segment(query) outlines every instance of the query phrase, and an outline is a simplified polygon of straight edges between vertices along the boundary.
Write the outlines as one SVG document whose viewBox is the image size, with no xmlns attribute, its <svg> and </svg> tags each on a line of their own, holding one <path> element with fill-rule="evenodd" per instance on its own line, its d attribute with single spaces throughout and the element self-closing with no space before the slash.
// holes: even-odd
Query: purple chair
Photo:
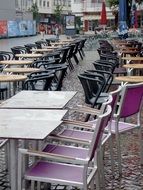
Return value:
<svg viewBox="0 0 143 190">
<path fill-rule="evenodd" d="M 75 121 L 69 120 L 64 120 L 67 127 L 65 129 L 65 127 L 57 134 L 53 134 L 52 139 L 63 141 L 67 141 L 73 143 L 78 143 L 89 144 L 92 138 L 93 132 L 96 126 L 96 122 L 97 120 L 96 119 L 88 122 Z M 99 114 L 99 109 L 98 111 L 91 108 L 85 109 L 84 107 L 77 110 L 81 112 L 81 111 L 85 113 L 88 110 L 92 111 L 92 114 L 96 112 L 97 115 L 102 113 L 103 114 L 107 105 L 110 105 L 112 109 L 112 112 L 109 119 L 110 121 L 114 113 L 116 107 L 120 92 L 121 92 L 121 87 L 118 88 L 118 89 L 112 92 L 110 92 L 110 95 L 108 101 L 103 104 Z M 113 176 L 114 174 L 114 161 L 112 144 L 111 133 L 111 125 L 109 125 L 107 129 L 108 129 L 108 133 L 103 133 L 102 138 L 102 147 L 104 147 L 105 143 L 109 140 L 110 149 L 111 159 L 111 165 Z M 102 184 L 104 187 L 104 169 L 103 165 L 104 165 L 102 161 L 103 161 L 103 152 L 101 149 L 100 164 L 100 171 L 102 180 Z M 79 123 L 81 127 L 79 129 Z M 112 97 L 112 102 L 111 99 L 111 95 Z M 86 130 L 81 130 L 81 129 L 85 129 Z M 71 127 L 70 125 L 71 123 Z"/>
<path fill-rule="evenodd" d="M 111 123 L 111 133 L 116 136 L 117 147 L 118 165 L 120 175 L 122 174 L 121 159 L 121 153 L 120 138 L 120 134 L 124 133 L 128 131 L 133 130 L 137 128 L 139 128 L 139 139 L 141 147 L 141 164 L 143 164 L 143 155 L 142 151 L 143 147 L 142 148 L 141 133 L 141 110 L 142 106 L 143 88 L 143 83 L 140 83 L 136 84 L 127 84 L 122 87 L 122 90 L 120 100 L 118 104 L 118 109 L 116 113 L 115 115 L 114 113 L 114 118 Z M 132 116 L 137 116 L 136 119 L 136 123 L 134 124 L 125 120 L 127 118 Z M 122 121 L 120 120 L 124 120 L 124 122 Z"/>
<path fill-rule="evenodd" d="M 52 153 L 52 151 L 46 152 L 32 151 L 24 149 L 19 149 L 18 175 L 18 190 L 22 190 L 22 178 L 23 170 L 21 170 L 22 162 L 24 154 L 27 155 L 40 157 L 40 159 L 25 171 L 24 178 L 26 180 L 42 182 L 77 187 L 86 190 L 90 187 L 95 190 L 94 183 L 97 175 L 98 169 L 96 164 L 92 162 L 97 156 L 97 163 L 98 161 L 98 152 L 101 145 L 101 141 L 104 129 L 107 126 L 111 112 L 111 107 L 108 105 L 106 110 L 104 114 L 100 114 L 97 119 L 96 125 L 96 129 L 92 135 L 92 138 L 89 145 L 89 149 L 85 149 L 78 147 L 69 147 L 69 148 L 65 146 L 65 151 L 70 153 L 66 156 L 61 154 L 62 150 L 56 151 L 56 150 L 56 146 L 52 149 L 49 145 L 49 149 L 54 150 Z M 74 153 L 71 154 L 72 149 Z"/>
</svg>

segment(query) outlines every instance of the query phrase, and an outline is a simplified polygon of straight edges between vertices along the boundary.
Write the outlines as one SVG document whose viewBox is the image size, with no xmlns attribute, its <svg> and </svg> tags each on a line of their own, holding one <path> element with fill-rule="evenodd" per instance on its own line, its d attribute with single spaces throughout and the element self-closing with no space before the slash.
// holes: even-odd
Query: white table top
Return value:
<svg viewBox="0 0 143 190">
<path fill-rule="evenodd" d="M 0 109 L 0 114 L 1 120 L 11 120 L 9 121 L 16 120 L 29 120 L 27 121 L 32 120 L 52 120 L 56 121 L 56 120 L 58 121 L 62 119 L 65 114 L 66 114 L 67 110 L 54 110 L 56 109 L 50 110 L 34 109 Z"/>
<path fill-rule="evenodd" d="M 19 139 L 26 139 L 41 140 L 45 139 L 49 134 L 59 126 L 62 122 L 63 121 L 56 121 L 36 120 L 20 120 L 14 119 L 12 120 L 0 120 L 0 137 L 4 138 Z"/>
<path fill-rule="evenodd" d="M 61 109 L 74 97 L 77 92 L 73 91 L 22 91 L 17 94 L 9 99 L 5 101 L 1 104 L 0 108 L 16 108 L 40 109 Z"/>
</svg>

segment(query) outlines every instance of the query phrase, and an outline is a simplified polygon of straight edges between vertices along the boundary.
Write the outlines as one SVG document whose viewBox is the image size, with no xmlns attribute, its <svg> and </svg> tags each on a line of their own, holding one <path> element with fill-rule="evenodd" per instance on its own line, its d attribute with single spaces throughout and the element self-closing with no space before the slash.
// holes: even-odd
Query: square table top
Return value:
<svg viewBox="0 0 143 190">
<path fill-rule="evenodd" d="M 16 94 L 16 95 L 5 101 L 1 104 L 0 108 L 12 108 L 19 109 L 17 108 L 28 109 L 60 109 L 64 108 L 67 103 L 75 96 L 77 92 L 73 91 L 22 91 Z"/>
<path fill-rule="evenodd" d="M 0 109 L 0 113 L 1 117 L 0 122 L 0 137 L 4 138 L 17 139 L 33 139 L 42 140 L 59 126 L 62 122 L 61 120 L 67 111 L 68 110 L 46 110 L 18 109 Z"/>
<path fill-rule="evenodd" d="M 50 121 L 48 120 L 56 121 L 60 121 L 64 116 L 67 112 L 67 110 L 55 110 L 57 109 L 50 110 L 34 109 L 0 109 L 0 113 L 1 119 L 2 121 L 7 120 L 11 120 L 9 121 L 16 120 L 45 120 Z"/>
<path fill-rule="evenodd" d="M 20 120 L 15 119 L 11 120 L 0 120 L 0 136 L 1 138 L 16 139 L 22 139 L 39 140 L 43 140 L 53 131 L 63 122 L 61 121 L 56 121 L 58 120 L 53 121 L 43 120 L 28 120 L 22 119 Z"/>
</svg>

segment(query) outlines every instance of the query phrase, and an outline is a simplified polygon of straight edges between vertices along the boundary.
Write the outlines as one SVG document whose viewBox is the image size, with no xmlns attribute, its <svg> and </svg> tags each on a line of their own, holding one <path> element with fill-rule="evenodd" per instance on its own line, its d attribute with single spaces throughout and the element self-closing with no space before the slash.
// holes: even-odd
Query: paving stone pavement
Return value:
<svg viewBox="0 0 143 190">
<path fill-rule="evenodd" d="M 110 161 L 110 157 L 108 149 L 108 144 L 105 148 L 104 163 L 105 161 L 105 177 L 106 185 L 105 190 L 142 190 L 143 188 L 143 169 L 140 165 L 140 153 L 138 139 L 138 130 L 134 130 L 133 132 L 129 132 L 125 134 L 121 135 L 122 141 L 121 139 L 122 155 L 123 174 L 120 178 L 119 176 L 117 167 L 116 152 L 116 148 L 115 143 L 113 143 L 114 147 L 115 165 L 115 172 L 113 176 L 112 174 Z M 84 70 L 93 68 L 92 62 L 97 59 L 98 59 L 98 55 L 96 51 L 98 44 L 97 40 L 93 42 L 93 46 L 85 49 L 89 51 L 85 51 L 86 55 L 83 61 L 81 59 L 79 65 L 75 65 L 75 69 L 67 75 L 64 81 L 62 90 L 73 90 L 78 91 L 78 93 L 68 105 L 70 108 L 74 107 L 78 104 L 84 104 L 84 95 L 82 87 L 79 81 L 77 76 L 78 74 L 83 72 Z M 9 190 L 8 176 L 7 176 L 5 170 L 4 172 L 5 167 L 4 162 L 4 156 L 3 150 L 0 154 L 0 167 L 1 172 L 0 173 L 0 190 Z M 73 118 L 76 119 L 80 119 L 80 115 L 75 115 L 69 114 L 68 116 Z M 58 187 L 57 189 L 62 189 L 62 187 Z"/>
</svg>

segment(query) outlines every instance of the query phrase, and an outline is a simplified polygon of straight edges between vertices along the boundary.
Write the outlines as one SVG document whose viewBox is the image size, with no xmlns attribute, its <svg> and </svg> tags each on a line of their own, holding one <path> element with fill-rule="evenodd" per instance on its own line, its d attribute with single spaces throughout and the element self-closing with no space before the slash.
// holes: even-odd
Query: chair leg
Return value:
<svg viewBox="0 0 143 190">
<path fill-rule="evenodd" d="M 81 49 L 82 55 L 85 56 L 85 54 L 83 50 L 84 49 Z"/>
<path fill-rule="evenodd" d="M 34 190 L 35 188 L 35 181 L 31 181 L 31 190 Z"/>
<path fill-rule="evenodd" d="M 8 141 L 5 147 L 5 154 L 6 166 L 6 170 L 9 171 L 10 169 L 10 164 L 9 166 L 10 161 L 9 154 L 9 143 Z"/>
<path fill-rule="evenodd" d="M 143 166 L 143 146 L 142 133 L 142 128 L 140 126 L 139 131 L 139 139 L 140 149 L 140 153 L 141 155 L 140 154 L 141 158 L 141 166 Z"/>
<path fill-rule="evenodd" d="M 118 165 L 119 175 L 122 176 L 122 171 L 121 158 L 121 150 L 120 141 L 120 137 L 118 136 L 120 136 L 118 132 L 116 133 L 116 137 L 117 151 Z"/>
<path fill-rule="evenodd" d="M 37 182 L 37 190 L 40 190 L 41 188 L 41 182 Z"/>
<path fill-rule="evenodd" d="M 77 65 L 79 62 L 79 61 L 76 55 L 73 56 L 76 63 Z"/>
<path fill-rule="evenodd" d="M 97 190 L 100 190 L 100 187 L 102 187 L 102 180 L 100 174 L 100 170 L 101 172 L 100 167 L 100 160 L 99 151 L 97 155 L 96 156 L 96 158 L 95 162 L 97 162 L 94 164 L 97 164 L 97 173 L 95 177 L 95 181 L 96 187 Z"/>
<path fill-rule="evenodd" d="M 105 189 L 105 184 L 104 171 L 104 163 L 103 159 L 104 157 L 103 153 L 104 149 L 103 151 L 104 147 L 101 147 L 100 152 L 100 158 L 99 162 L 100 164 L 100 178 L 102 182 L 102 188 Z"/>
<path fill-rule="evenodd" d="M 79 51 L 81 50 L 78 51 L 81 58 L 83 61 L 83 57 L 81 52 Z"/>
<path fill-rule="evenodd" d="M 114 176 L 114 171 L 115 173 L 114 168 L 115 164 L 114 160 L 113 151 L 113 143 L 112 134 L 109 140 L 109 147 L 110 151 L 111 163 L 112 176 Z"/>
</svg>

